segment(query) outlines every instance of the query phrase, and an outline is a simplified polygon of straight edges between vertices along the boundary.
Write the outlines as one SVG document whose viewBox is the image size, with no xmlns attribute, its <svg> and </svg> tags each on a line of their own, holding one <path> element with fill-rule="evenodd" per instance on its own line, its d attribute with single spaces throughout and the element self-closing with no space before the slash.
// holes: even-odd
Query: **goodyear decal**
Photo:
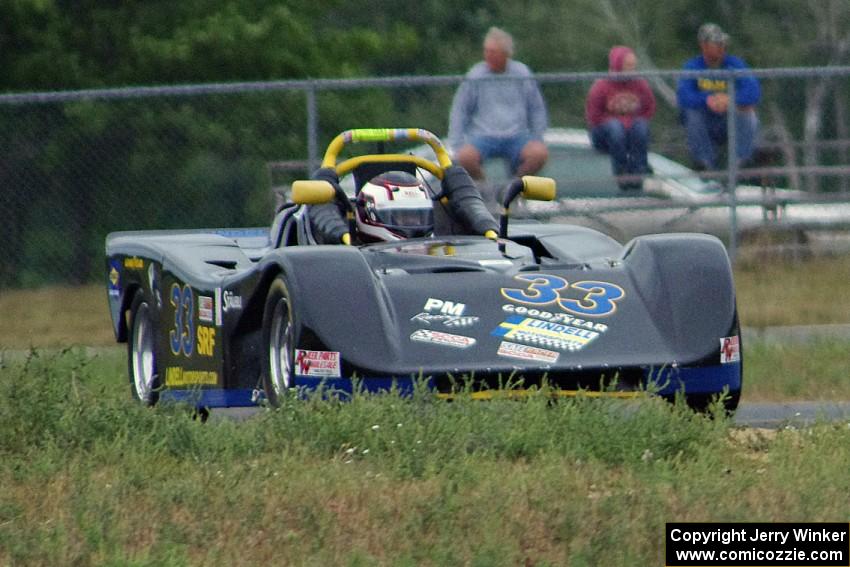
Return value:
<svg viewBox="0 0 850 567">
<path fill-rule="evenodd" d="M 494 336 L 543 348 L 554 348 L 564 351 L 575 351 L 584 347 L 599 336 L 599 332 L 572 326 L 516 315 L 509 317 L 490 334 Z"/>
<path fill-rule="evenodd" d="M 166 367 L 166 386 L 210 385 L 214 385 L 218 383 L 218 373 L 214 371 L 198 370 L 186 370 L 181 367 Z"/>
<path fill-rule="evenodd" d="M 136 257 L 129 257 L 124 259 L 124 267 L 128 269 L 140 270 L 144 268 L 144 263 L 143 259 Z"/>
<path fill-rule="evenodd" d="M 564 313 L 555 313 L 528 307 L 521 305 L 506 304 L 502 306 L 502 310 L 507 313 L 527 316 L 555 323 L 561 323 L 566 325 L 570 325 L 603 333 L 608 330 L 608 325 L 589 321 Z"/>
<path fill-rule="evenodd" d="M 520 274 L 513 278 L 525 285 L 515 288 L 501 288 L 501 295 L 512 302 L 538 307 L 550 306 L 559 308 L 575 315 L 586 317 L 599 317 L 612 315 L 616 311 L 618 302 L 625 297 L 625 291 L 618 285 L 603 281 L 585 280 L 572 283 L 558 276 L 543 274 Z"/>
</svg>

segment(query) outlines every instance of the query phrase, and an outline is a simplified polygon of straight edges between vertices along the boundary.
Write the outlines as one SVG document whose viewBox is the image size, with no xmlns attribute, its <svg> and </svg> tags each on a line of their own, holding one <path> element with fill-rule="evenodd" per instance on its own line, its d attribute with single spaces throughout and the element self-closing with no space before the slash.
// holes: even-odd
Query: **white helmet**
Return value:
<svg viewBox="0 0 850 567">
<path fill-rule="evenodd" d="M 422 184 L 412 174 L 399 171 L 390 171 L 377 176 L 365 183 L 358 193 L 356 204 L 356 222 L 361 239 L 368 241 L 389 241 L 428 236 L 433 232 L 433 204 Z"/>
</svg>

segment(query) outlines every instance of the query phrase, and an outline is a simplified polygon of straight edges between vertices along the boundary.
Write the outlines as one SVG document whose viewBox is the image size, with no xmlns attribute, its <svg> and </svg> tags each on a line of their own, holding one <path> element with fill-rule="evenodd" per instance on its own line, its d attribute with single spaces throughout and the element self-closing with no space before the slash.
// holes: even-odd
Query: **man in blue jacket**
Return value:
<svg viewBox="0 0 850 567">
<path fill-rule="evenodd" d="M 727 112 L 733 105 L 729 99 L 727 77 L 683 77 L 678 84 L 677 99 L 686 131 L 689 150 L 696 170 L 717 169 L 718 148 L 727 142 Z M 740 75 L 735 78 L 736 157 L 742 165 L 752 158 L 758 133 L 758 120 L 755 109 L 760 97 L 760 87 L 757 79 L 750 75 Z M 698 30 L 698 40 L 702 54 L 685 62 L 684 69 L 689 71 L 708 70 L 727 70 L 748 69 L 746 63 L 738 57 L 726 54 L 728 35 L 716 24 L 706 23 Z"/>
<path fill-rule="evenodd" d="M 470 69 L 455 95 L 450 113 L 448 141 L 457 161 L 475 179 L 483 179 L 482 161 L 492 157 L 502 157 L 509 161 L 511 173 L 517 176 L 536 174 L 546 162 L 548 153 L 542 137 L 548 121 L 545 103 L 537 82 L 527 66 L 513 59 L 513 36 L 494 26 L 488 32 L 484 40 L 484 59 Z"/>
</svg>

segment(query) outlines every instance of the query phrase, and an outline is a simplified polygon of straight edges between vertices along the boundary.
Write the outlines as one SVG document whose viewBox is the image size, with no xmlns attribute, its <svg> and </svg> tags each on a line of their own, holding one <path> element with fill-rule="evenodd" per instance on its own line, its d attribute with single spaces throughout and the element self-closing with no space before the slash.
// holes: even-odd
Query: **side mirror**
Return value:
<svg viewBox="0 0 850 567">
<path fill-rule="evenodd" d="M 556 183 L 554 179 L 546 177 L 532 176 L 524 176 L 520 179 L 517 179 L 510 184 L 505 194 L 500 221 L 500 238 L 507 238 L 509 214 L 510 205 L 515 200 L 517 196 L 521 194 L 528 200 L 549 201 L 555 200 L 556 192 Z"/>
<path fill-rule="evenodd" d="M 318 180 L 299 180 L 292 183 L 291 197 L 294 203 L 301 205 L 315 205 L 328 203 L 333 201 L 336 195 L 336 191 L 330 182 Z"/>
</svg>

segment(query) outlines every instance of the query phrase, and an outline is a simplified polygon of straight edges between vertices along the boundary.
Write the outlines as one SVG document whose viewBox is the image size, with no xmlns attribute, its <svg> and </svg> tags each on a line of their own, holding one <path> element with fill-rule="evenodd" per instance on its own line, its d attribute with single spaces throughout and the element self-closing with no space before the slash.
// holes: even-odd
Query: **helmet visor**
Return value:
<svg viewBox="0 0 850 567">
<path fill-rule="evenodd" d="M 433 217 L 433 210 L 430 206 L 425 208 L 387 208 L 374 211 L 379 222 L 392 231 L 399 232 L 409 237 L 426 235 L 432 231 L 434 222 Z"/>
</svg>

